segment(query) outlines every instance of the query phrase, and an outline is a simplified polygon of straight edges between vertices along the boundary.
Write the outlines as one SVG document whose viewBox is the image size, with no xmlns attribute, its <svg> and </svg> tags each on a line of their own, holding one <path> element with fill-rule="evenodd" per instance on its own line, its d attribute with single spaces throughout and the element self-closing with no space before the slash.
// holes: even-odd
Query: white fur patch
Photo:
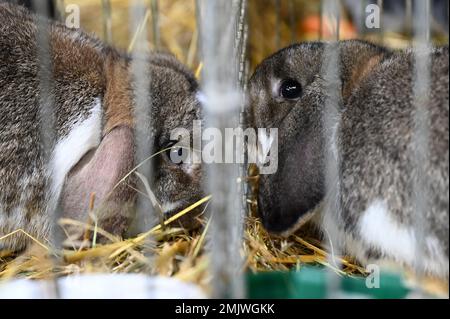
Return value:
<svg viewBox="0 0 450 319">
<path fill-rule="evenodd" d="M 377 248 L 391 256 L 397 256 L 403 260 L 411 264 L 414 262 L 416 247 L 416 239 L 413 229 L 400 226 L 392 217 L 389 212 L 387 205 L 383 200 L 375 200 L 363 214 L 362 218 L 359 225 L 361 237 L 369 244 Z"/>
<path fill-rule="evenodd" d="M 272 96 L 276 98 L 280 97 L 279 96 L 280 89 L 282 81 L 281 80 L 281 79 L 276 78 L 278 79 L 272 79 L 271 87 L 272 91 Z M 264 96 L 262 96 L 260 97 L 264 99 Z M 263 92 L 262 90 L 261 94 Z"/>
<path fill-rule="evenodd" d="M 189 175 L 194 177 L 200 169 L 201 167 L 201 165 L 197 164 L 187 163 L 183 163 L 181 166 L 184 172 Z"/>
<path fill-rule="evenodd" d="M 101 127 L 102 109 L 100 99 L 96 99 L 93 107 L 88 118 L 84 120 L 80 120 L 76 121 L 69 133 L 57 143 L 53 152 L 50 165 L 52 178 L 52 185 L 51 190 L 52 198 L 58 198 L 62 189 L 63 184 L 68 173 L 82 158 L 85 154 L 99 145 L 101 140 Z"/>
<path fill-rule="evenodd" d="M 201 168 L 202 158 L 201 153 L 195 150 L 191 149 L 190 150 L 188 160 L 181 165 L 181 167 L 185 173 L 193 177 L 196 176 Z"/>
<path fill-rule="evenodd" d="M 359 229 L 361 237 L 367 244 L 380 250 L 385 256 L 413 267 L 420 265 L 427 272 L 441 276 L 448 276 L 449 268 L 447 259 L 440 243 L 435 237 L 424 235 L 424 249 L 423 256 L 419 256 L 420 250 L 418 245 L 416 232 L 413 228 L 403 226 L 393 219 L 386 202 L 379 200 L 375 200 L 363 214 L 362 218 L 359 224 Z"/>
<path fill-rule="evenodd" d="M 179 201 L 177 202 L 169 202 L 163 203 L 161 207 L 162 211 L 162 212 L 167 213 L 165 212 L 170 212 L 180 207 L 181 202 Z"/>
<path fill-rule="evenodd" d="M 264 131 L 265 130 L 259 130 L 258 133 L 258 146 L 259 144 L 258 153 L 258 160 L 260 164 L 265 164 L 270 151 L 273 143 L 274 139 L 272 135 L 268 136 Z"/>
</svg>

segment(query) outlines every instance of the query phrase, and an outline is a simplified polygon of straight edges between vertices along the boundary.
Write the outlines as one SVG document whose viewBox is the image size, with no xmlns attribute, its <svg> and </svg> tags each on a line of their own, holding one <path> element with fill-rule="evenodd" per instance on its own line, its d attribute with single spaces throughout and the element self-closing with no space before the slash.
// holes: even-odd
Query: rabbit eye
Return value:
<svg viewBox="0 0 450 319">
<path fill-rule="evenodd" d="M 178 145 L 179 141 L 171 141 L 167 146 L 166 155 L 168 160 L 172 163 L 176 165 L 181 165 L 185 163 L 188 159 L 189 153 L 188 149 L 184 147 Z"/>
<path fill-rule="evenodd" d="M 288 79 L 288 80 L 283 81 L 280 88 L 280 96 L 286 99 L 293 100 L 300 98 L 302 94 L 302 89 L 301 84 L 296 81 L 292 79 Z"/>
</svg>

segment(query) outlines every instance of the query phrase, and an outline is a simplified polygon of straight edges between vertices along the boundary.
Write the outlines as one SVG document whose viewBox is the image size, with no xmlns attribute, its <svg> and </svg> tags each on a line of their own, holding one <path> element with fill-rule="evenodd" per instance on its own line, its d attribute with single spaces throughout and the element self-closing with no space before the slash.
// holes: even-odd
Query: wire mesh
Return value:
<svg viewBox="0 0 450 319">
<path fill-rule="evenodd" d="M 204 108 L 206 126 L 217 128 L 224 134 L 225 128 L 246 127 L 245 111 L 246 85 L 248 78 L 252 48 L 247 44 L 252 34 L 248 19 L 248 0 L 220 1 L 196 0 L 196 34 L 203 70 L 201 78 L 203 94 L 206 98 Z M 213 297 L 237 298 L 246 296 L 242 272 L 243 264 L 241 251 L 243 239 L 244 218 L 247 214 L 247 187 L 246 180 L 248 168 L 246 164 L 225 164 L 218 162 L 206 166 L 207 176 L 205 187 L 208 194 L 213 194 L 214 198 L 209 208 L 212 221 L 208 236 L 208 251 L 211 257 Z M 404 0 L 405 11 L 404 28 L 414 34 L 415 54 L 414 86 L 415 124 L 414 139 L 414 164 L 417 177 L 413 184 L 415 223 L 418 230 L 416 237 L 419 254 L 415 257 L 419 268 L 423 268 L 424 252 L 428 227 L 426 219 L 429 196 L 429 187 L 424 165 L 429 162 L 429 119 L 426 108 L 430 87 L 430 57 L 429 50 L 431 46 L 432 5 L 430 0 Z M 342 2 L 337 0 L 322 0 L 320 4 L 320 22 L 317 37 L 327 41 L 323 58 L 322 76 L 328 93 L 323 117 L 326 152 L 326 186 L 328 197 L 324 207 L 325 214 L 332 217 L 340 215 L 339 164 L 339 148 L 334 137 L 340 123 L 341 87 L 338 42 L 341 38 Z M 130 46 L 132 59 L 131 68 L 135 107 L 136 129 L 136 163 L 146 162 L 139 171 L 151 185 L 152 177 L 151 161 L 147 160 L 152 151 L 152 115 L 148 112 L 151 99 L 148 91 L 150 80 L 146 72 L 149 68 L 148 61 L 141 57 L 150 49 L 146 44 L 150 34 L 155 49 L 160 49 L 164 46 L 161 31 L 162 20 L 159 1 L 155 0 L 148 2 L 135 0 L 130 7 L 130 38 L 135 38 L 134 45 Z M 42 146 L 46 159 L 50 161 L 56 130 L 51 90 L 52 84 L 48 23 L 44 20 L 39 20 L 37 33 L 40 87 L 40 111 Z M 284 6 L 288 7 L 289 42 L 296 42 L 300 19 L 295 13 L 296 0 L 272 0 L 275 13 L 273 47 L 280 48 L 284 45 L 282 37 L 285 14 Z M 148 230 L 159 218 L 154 206 L 148 199 L 139 198 L 137 206 L 137 219 L 142 231 Z M 107 43 L 114 44 L 111 1 L 101 0 L 103 36 Z M 331 251 L 329 263 L 341 267 L 339 260 L 333 257 L 341 255 L 338 235 L 326 229 L 325 241 Z M 358 33 L 364 36 L 368 33 L 365 23 L 367 1 L 359 1 L 356 19 Z M 381 27 L 378 31 L 379 43 L 385 43 L 385 36 L 389 30 L 383 18 L 384 1 L 376 0 L 381 12 Z M 36 11 L 43 13 L 49 11 L 46 1 L 37 1 Z M 330 278 L 328 283 L 331 291 L 338 291 L 338 282 Z M 144 20 L 151 11 L 152 30 L 151 35 Z M 59 208 L 56 201 L 53 208 L 54 224 L 57 224 Z M 55 230 L 53 237 L 55 243 L 63 241 Z M 195 54 L 191 52 L 187 60 L 193 63 Z M 57 7 L 62 8 L 61 2 Z"/>
</svg>

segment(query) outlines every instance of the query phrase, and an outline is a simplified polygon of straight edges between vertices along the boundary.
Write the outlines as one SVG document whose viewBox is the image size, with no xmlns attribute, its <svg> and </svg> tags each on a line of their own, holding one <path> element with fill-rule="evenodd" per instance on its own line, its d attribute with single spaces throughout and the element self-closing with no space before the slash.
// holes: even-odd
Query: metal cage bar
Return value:
<svg viewBox="0 0 450 319">
<path fill-rule="evenodd" d="M 417 267 L 423 274 L 425 270 L 424 265 L 426 238 L 426 234 L 429 233 L 429 226 L 427 217 L 428 213 L 430 196 L 430 182 L 426 170 L 430 162 L 429 153 L 430 128 L 429 130 L 430 120 L 428 110 L 428 102 L 430 98 L 431 80 L 431 46 L 430 44 L 431 28 L 430 24 L 431 20 L 430 0 L 414 0 L 414 14 L 413 25 L 415 45 L 414 58 L 413 90 L 414 98 L 414 121 L 413 144 L 414 154 L 413 165 L 413 208 L 415 229 L 419 231 L 415 235 L 418 254 L 415 257 L 415 262 Z"/>
<path fill-rule="evenodd" d="M 109 0 L 102 0 L 101 4 L 102 6 L 102 17 L 103 35 L 104 39 L 108 44 L 112 44 L 113 43 L 112 22 L 111 1 Z"/>
<path fill-rule="evenodd" d="M 151 5 L 152 25 L 152 34 L 154 45 L 156 49 L 157 50 L 161 49 L 161 42 L 160 29 L 159 8 L 159 1 L 157 0 L 151 0 Z"/>
<path fill-rule="evenodd" d="M 277 49 L 281 48 L 281 15 L 282 5 L 281 0 L 275 0 L 274 6 L 275 8 L 276 21 L 275 22 L 275 46 Z"/>
<path fill-rule="evenodd" d="M 383 16 L 384 4 L 384 0 L 377 0 L 377 4 L 380 9 L 380 24 L 379 35 L 378 33 L 380 43 L 383 44 L 385 35 L 385 29 Z"/>
<path fill-rule="evenodd" d="M 201 41 L 204 66 L 202 85 L 206 100 L 204 104 L 205 123 L 208 128 L 218 129 L 224 135 L 225 129 L 238 127 L 241 101 L 241 95 L 238 85 L 238 74 L 239 66 L 238 58 L 235 53 L 236 27 L 239 23 L 239 17 L 241 5 L 241 1 L 214 1 L 208 0 L 202 3 L 201 29 L 209 32 L 202 32 Z M 241 226 L 243 222 L 239 207 L 239 195 L 238 184 L 239 166 L 235 164 L 225 164 L 216 158 L 212 164 L 206 164 L 207 176 L 205 186 L 209 194 L 214 194 L 210 205 L 211 215 L 211 226 L 208 235 L 208 245 L 211 262 L 211 272 L 213 279 L 213 297 L 236 298 L 245 296 L 241 270 L 242 260 L 240 253 L 242 241 Z M 222 151 L 225 145 L 221 145 Z"/>
<path fill-rule="evenodd" d="M 246 129 L 245 108 L 246 107 L 245 102 L 246 89 L 245 88 L 247 80 L 246 74 L 245 72 L 247 63 L 246 62 L 248 31 L 247 17 L 248 1 L 246 0 L 240 0 L 239 2 L 238 23 L 235 42 L 235 46 L 236 50 L 235 54 L 238 61 L 238 84 L 243 90 L 242 94 L 243 96 L 240 113 L 239 124 L 240 129 L 244 130 Z M 239 187 L 238 191 L 241 197 L 241 218 L 244 219 L 247 215 L 247 198 L 248 190 L 246 181 L 248 168 L 246 146 L 246 141 L 242 140 L 241 151 L 244 156 L 244 163 L 240 164 L 239 169 Z"/>
<path fill-rule="evenodd" d="M 340 217 L 341 212 L 339 170 L 340 153 L 339 146 L 336 140 L 337 131 L 341 121 L 340 108 L 342 103 L 341 88 L 339 42 L 340 34 L 340 11 L 341 9 L 339 0 L 322 0 L 322 10 L 323 20 L 329 23 L 331 38 L 329 42 L 325 43 L 325 48 L 323 53 L 321 74 L 325 91 L 328 92 L 322 117 L 324 130 L 325 178 L 325 192 L 326 196 L 323 208 L 325 238 L 325 242 L 329 247 L 329 262 L 337 268 L 341 268 L 341 264 L 335 256 L 339 256 L 340 250 L 337 231 L 332 227 L 333 221 L 338 219 L 334 216 Z M 339 291 L 339 281 L 331 270 L 328 273 L 328 291 L 331 292 Z"/>
<path fill-rule="evenodd" d="M 134 44 L 131 48 L 131 85 L 133 92 L 135 129 L 135 163 L 139 167 L 136 173 L 138 185 L 143 185 L 145 196 L 138 194 L 136 210 L 135 222 L 133 231 L 143 232 L 149 229 L 159 221 L 162 221 L 162 212 L 159 203 L 153 193 L 151 188 L 153 179 L 151 154 L 153 154 L 153 142 L 154 136 L 152 110 L 152 101 L 150 89 L 151 83 L 150 62 L 146 56 L 150 50 L 147 39 L 148 33 L 146 25 L 146 16 L 150 10 L 144 0 L 134 0 L 131 5 L 130 10 L 130 24 L 131 36 L 134 40 Z"/>
<path fill-rule="evenodd" d="M 53 87 L 53 70 L 51 40 L 51 27 L 47 16 L 49 12 L 49 1 L 35 1 L 31 3 L 33 8 L 38 15 L 36 19 L 37 29 L 36 33 L 37 53 L 39 89 L 39 109 L 38 118 L 40 131 L 41 145 L 41 151 L 44 156 L 45 169 L 47 172 L 47 182 L 51 185 L 55 182 L 53 181 L 52 162 L 52 152 L 58 133 L 54 104 Z M 60 202 L 60 198 L 51 198 L 52 194 L 49 190 L 47 196 L 49 203 L 46 213 L 51 216 L 51 260 L 55 267 L 60 263 L 59 253 L 62 248 L 63 237 L 62 232 L 58 225 L 61 212 Z M 60 293 L 58 284 L 56 278 L 52 275 L 50 296 L 54 298 L 60 298 Z M 62 188 L 62 185 L 57 186 Z"/>
<path fill-rule="evenodd" d="M 228 128 L 245 127 L 245 90 L 248 71 L 248 65 L 246 60 L 248 31 L 247 16 L 247 0 L 196 0 L 199 40 L 204 66 L 202 85 L 206 101 L 204 106 L 207 126 L 220 129 L 222 133 Z M 246 165 L 214 163 L 207 166 L 206 190 L 214 196 L 211 205 L 211 229 L 208 235 L 208 248 L 211 259 L 211 271 L 213 279 L 213 297 L 236 298 L 245 296 L 241 257 L 243 222 L 246 212 Z M 419 232 L 415 233 L 416 245 L 420 249 L 415 261 L 419 269 L 424 269 L 425 241 L 429 226 L 426 218 L 430 193 L 430 187 L 426 172 L 426 165 L 429 161 L 430 118 L 427 109 L 431 86 L 431 0 L 405 0 L 405 24 L 414 36 L 414 65 L 413 82 L 414 106 L 413 161 L 414 165 L 413 194 L 414 222 Z M 338 145 L 334 137 L 341 121 L 339 109 L 342 102 L 341 92 L 339 40 L 340 36 L 340 0 L 321 0 L 320 39 L 324 37 L 324 28 L 330 28 L 331 39 L 325 46 L 321 74 L 328 94 L 322 119 L 325 128 L 326 180 L 326 200 L 324 204 L 326 241 L 330 246 L 330 263 L 340 268 L 340 262 L 333 257 L 341 251 L 336 234 L 329 226 L 334 216 L 341 214 L 338 174 L 340 157 Z M 149 61 L 142 56 L 149 50 L 147 39 L 147 27 L 141 27 L 150 6 L 143 0 L 134 0 L 130 9 L 130 28 L 136 40 L 132 48 L 131 79 L 134 95 L 136 127 L 136 164 L 144 163 L 138 171 L 151 196 L 152 167 L 149 158 L 153 151 L 151 140 L 153 135 L 150 92 Z M 52 68 L 50 38 L 47 19 L 39 19 L 37 33 L 39 74 L 39 114 L 41 141 L 46 162 L 50 162 L 51 154 L 57 133 L 52 86 Z M 155 210 L 156 202 L 140 197 L 137 203 L 138 222 L 145 231 L 159 220 Z M 110 0 L 102 0 L 104 39 L 110 44 L 113 40 Z M 161 36 L 159 32 L 159 17 L 158 0 L 150 0 L 155 48 L 161 48 Z M 55 252 L 62 247 L 62 238 L 56 229 L 61 209 L 56 201 L 50 208 L 54 226 L 52 236 Z M 278 49 L 281 45 L 281 0 L 275 0 L 276 22 L 275 42 Z M 34 9 L 41 14 L 48 12 L 48 1 L 34 1 Z M 328 283 L 329 291 L 339 291 L 337 278 L 330 275 Z M 60 297 L 58 286 L 55 281 L 53 296 Z M 383 18 L 383 0 L 376 0 Z M 291 29 L 296 27 L 295 17 L 290 16 Z M 380 39 L 383 43 L 385 29 L 380 28 Z M 291 14 L 293 4 L 290 0 Z M 293 32 L 292 41 L 296 38 Z M 55 266 L 59 261 L 55 258 Z M 363 24 L 361 30 L 366 30 Z"/>
</svg>

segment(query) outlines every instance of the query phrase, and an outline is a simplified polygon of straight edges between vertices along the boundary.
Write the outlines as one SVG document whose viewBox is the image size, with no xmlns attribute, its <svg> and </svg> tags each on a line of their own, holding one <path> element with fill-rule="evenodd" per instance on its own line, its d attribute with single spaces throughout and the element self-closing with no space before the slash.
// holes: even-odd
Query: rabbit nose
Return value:
<svg viewBox="0 0 450 319">
<path fill-rule="evenodd" d="M 267 192 L 263 182 L 260 186 L 260 192 L 258 198 L 258 204 L 260 217 L 266 230 L 274 234 L 280 234 L 285 232 L 292 228 L 297 222 L 301 214 L 296 206 L 285 200 L 280 199 L 278 195 Z"/>
<path fill-rule="evenodd" d="M 261 217 L 263 225 L 268 232 L 275 234 L 281 234 L 286 232 L 292 228 L 297 223 L 298 219 L 297 211 L 295 210 L 288 211 L 283 209 L 269 209 L 260 215 Z"/>
</svg>

